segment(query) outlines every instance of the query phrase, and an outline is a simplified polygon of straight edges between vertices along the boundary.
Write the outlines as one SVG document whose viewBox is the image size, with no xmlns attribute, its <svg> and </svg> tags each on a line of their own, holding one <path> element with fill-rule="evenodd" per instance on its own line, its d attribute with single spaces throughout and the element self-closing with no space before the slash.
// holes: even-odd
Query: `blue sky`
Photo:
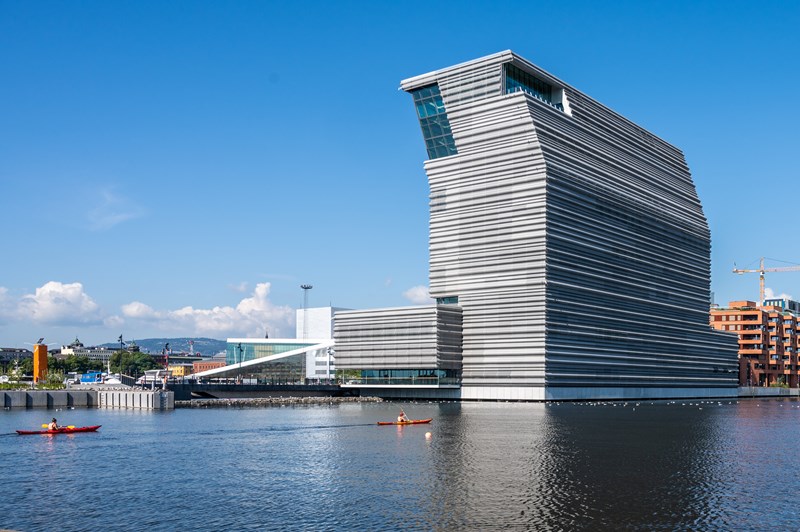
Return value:
<svg viewBox="0 0 800 532">
<path fill-rule="evenodd" d="M 422 165 L 426 155 L 410 96 L 397 89 L 403 79 L 509 48 L 684 151 L 712 230 L 712 288 L 719 303 L 758 296 L 758 275 L 733 275 L 732 266 L 753 267 L 765 255 L 769 267 L 800 263 L 793 222 L 799 186 L 797 172 L 800 3 L 706 2 L 258 2 L 236 1 L 25 2 L 0 0 L 0 186 L 3 259 L 0 271 L 0 346 L 21 346 L 42 336 L 58 345 L 78 336 L 86 343 L 165 336 L 264 336 L 294 336 L 294 310 L 303 305 L 302 283 L 313 284 L 308 305 L 367 308 L 415 304 L 427 283 L 427 184 Z M 800 272 L 766 274 L 770 291 L 800 298 Z"/>
</svg>

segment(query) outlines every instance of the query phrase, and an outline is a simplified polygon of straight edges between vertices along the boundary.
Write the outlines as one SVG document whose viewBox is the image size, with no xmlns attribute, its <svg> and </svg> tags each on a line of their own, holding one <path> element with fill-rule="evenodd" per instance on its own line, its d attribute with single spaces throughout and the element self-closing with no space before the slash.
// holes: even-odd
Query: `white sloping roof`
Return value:
<svg viewBox="0 0 800 532">
<path fill-rule="evenodd" d="M 305 353 L 311 351 L 333 347 L 335 341 L 331 340 L 326 340 L 321 342 L 278 354 L 271 355 L 246 361 L 208 370 L 194 374 L 193 377 L 224 377 L 235 376 L 244 373 L 257 371 L 259 366 L 281 359 Z"/>
</svg>

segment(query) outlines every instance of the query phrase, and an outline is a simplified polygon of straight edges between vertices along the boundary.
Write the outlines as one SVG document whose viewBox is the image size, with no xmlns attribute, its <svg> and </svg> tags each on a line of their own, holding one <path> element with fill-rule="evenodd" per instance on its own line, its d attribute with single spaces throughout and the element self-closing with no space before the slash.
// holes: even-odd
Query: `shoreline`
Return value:
<svg viewBox="0 0 800 532">
<path fill-rule="evenodd" d="M 375 397 L 365 397 L 356 396 L 352 397 L 277 397 L 255 398 L 198 399 L 174 401 L 174 408 L 246 408 L 293 405 L 329 405 L 347 403 L 362 403 L 369 402 L 374 403 L 383 402 L 383 398 Z"/>
</svg>

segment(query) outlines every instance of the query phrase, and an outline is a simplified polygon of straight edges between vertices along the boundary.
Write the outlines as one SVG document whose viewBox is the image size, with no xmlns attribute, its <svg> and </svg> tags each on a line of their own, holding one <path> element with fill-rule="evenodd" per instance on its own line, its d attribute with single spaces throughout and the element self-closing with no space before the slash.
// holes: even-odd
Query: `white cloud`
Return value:
<svg viewBox="0 0 800 532">
<path fill-rule="evenodd" d="M 244 297 L 234 306 L 217 306 L 206 309 L 188 306 L 171 310 L 158 310 L 140 301 L 133 301 L 122 306 L 118 315 L 109 315 L 86 293 L 81 283 L 64 283 L 50 280 L 32 293 L 18 298 L 10 296 L 8 289 L 0 286 L 0 317 L 6 323 L 16 323 L 30 325 L 102 327 L 115 331 L 155 331 L 183 336 L 207 336 L 219 338 L 240 336 L 263 337 L 266 329 L 273 338 L 287 335 L 294 336 L 295 309 L 291 307 L 275 305 L 270 300 L 270 283 L 258 283 L 248 297 Z"/>
<path fill-rule="evenodd" d="M 101 323 L 103 318 L 101 309 L 97 303 L 84 292 L 82 284 L 77 282 L 65 284 L 57 281 L 51 281 L 36 289 L 35 293 L 22 296 L 17 305 L 15 314 L 17 318 L 44 324 L 57 325 L 97 324 Z"/>
<path fill-rule="evenodd" d="M 248 287 L 248 283 L 243 281 L 237 284 L 233 284 L 229 285 L 229 288 L 234 291 L 240 293 L 244 293 L 247 291 Z"/>
<path fill-rule="evenodd" d="M 286 306 L 275 306 L 269 301 L 270 283 L 258 283 L 253 291 L 251 297 L 244 298 L 235 307 L 227 306 L 217 306 L 210 309 L 198 309 L 188 306 L 175 310 L 155 310 L 143 303 L 136 301 L 123 306 L 122 313 L 125 318 L 135 321 L 148 322 L 165 332 L 175 332 L 185 335 L 218 337 L 225 336 L 250 336 L 259 337 L 263 335 L 266 328 L 276 336 L 293 333 L 294 309 Z"/>
<path fill-rule="evenodd" d="M 426 304 L 434 302 L 430 296 L 428 287 L 420 285 L 411 288 L 403 292 L 403 296 L 410 301 L 415 304 Z"/>
<path fill-rule="evenodd" d="M 765 293 L 765 299 L 795 299 L 790 295 L 785 293 L 781 293 L 781 294 L 776 296 L 772 288 L 765 287 L 764 291 Z"/>
<path fill-rule="evenodd" d="M 111 316 L 103 319 L 103 325 L 108 328 L 117 329 L 125 325 L 125 320 L 118 316 Z"/>
<path fill-rule="evenodd" d="M 145 213 L 144 209 L 127 199 L 119 197 L 110 187 L 100 191 L 100 198 L 97 205 L 87 210 L 87 219 L 91 230 L 108 230 L 122 222 L 143 216 Z"/>
<path fill-rule="evenodd" d="M 123 315 L 126 317 L 138 319 L 149 319 L 158 317 L 156 312 L 149 306 L 143 303 L 135 301 L 121 307 Z"/>
</svg>

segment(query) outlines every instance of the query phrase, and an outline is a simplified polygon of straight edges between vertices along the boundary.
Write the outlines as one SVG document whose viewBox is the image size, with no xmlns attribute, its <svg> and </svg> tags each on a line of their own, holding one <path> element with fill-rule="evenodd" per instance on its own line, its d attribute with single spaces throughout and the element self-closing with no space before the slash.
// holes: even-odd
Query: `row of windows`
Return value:
<svg viewBox="0 0 800 532">
<path fill-rule="evenodd" d="M 756 314 L 714 314 L 714 321 L 739 321 L 758 320 L 759 316 Z M 791 325 L 794 320 L 790 317 L 785 317 L 790 313 L 786 313 L 783 317 L 779 316 L 769 316 L 767 320 L 770 323 L 782 323 Z"/>
<path fill-rule="evenodd" d="M 460 370 L 446 369 L 383 369 L 381 370 L 361 370 L 361 374 L 359 378 L 352 380 L 351 383 L 356 384 L 407 385 L 407 386 L 422 385 L 449 385 L 460 384 L 461 374 Z"/>
<path fill-rule="evenodd" d="M 553 101 L 554 89 L 551 85 L 512 65 L 506 65 L 505 87 L 506 93 L 513 93 L 521 90 L 563 111 L 562 105 Z"/>
<path fill-rule="evenodd" d="M 788 309 L 789 310 L 797 312 L 800 312 L 800 302 L 795 301 L 791 300 L 779 299 L 768 299 L 764 301 L 765 306 L 774 306 Z"/>
</svg>

